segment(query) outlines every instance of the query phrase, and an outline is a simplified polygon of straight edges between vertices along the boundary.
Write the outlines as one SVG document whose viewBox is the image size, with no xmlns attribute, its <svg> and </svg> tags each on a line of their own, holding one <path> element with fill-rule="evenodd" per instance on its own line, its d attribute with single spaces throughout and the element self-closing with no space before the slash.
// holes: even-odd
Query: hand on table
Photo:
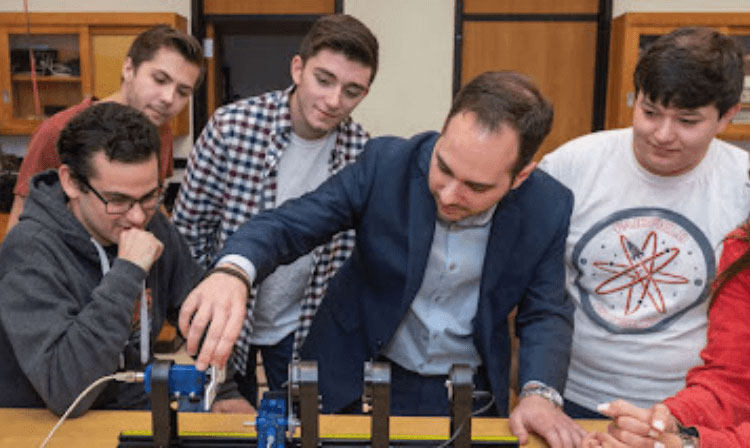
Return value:
<svg viewBox="0 0 750 448">
<path fill-rule="evenodd" d="M 529 432 L 533 432 L 545 439 L 550 448 L 574 448 L 579 446 L 586 433 L 584 429 L 569 417 L 559 408 L 541 396 L 531 395 L 523 398 L 510 414 L 509 425 L 512 433 L 519 439 L 519 443 L 523 445 L 527 443 Z"/>
</svg>

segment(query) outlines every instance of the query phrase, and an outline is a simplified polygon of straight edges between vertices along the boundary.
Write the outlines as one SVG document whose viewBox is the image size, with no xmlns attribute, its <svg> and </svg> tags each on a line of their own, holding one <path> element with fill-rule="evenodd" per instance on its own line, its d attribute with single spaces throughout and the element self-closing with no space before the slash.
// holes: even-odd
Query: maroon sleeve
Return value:
<svg viewBox="0 0 750 448">
<path fill-rule="evenodd" d="M 74 116 L 92 104 L 92 99 L 86 99 L 81 103 L 58 113 L 41 123 L 38 129 L 31 138 L 20 168 L 14 190 L 14 194 L 26 197 L 29 192 L 29 181 L 36 174 L 45 170 L 58 168 L 61 163 L 56 146 L 57 140 L 62 129 Z"/>
<path fill-rule="evenodd" d="M 61 130 L 52 124 L 50 124 L 49 120 L 43 123 L 31 139 L 19 171 L 17 181 L 14 190 L 14 194 L 26 197 L 29 192 L 29 180 L 36 174 L 44 170 L 56 168 L 61 164 L 59 156 L 56 149 L 56 142 Z"/>
</svg>

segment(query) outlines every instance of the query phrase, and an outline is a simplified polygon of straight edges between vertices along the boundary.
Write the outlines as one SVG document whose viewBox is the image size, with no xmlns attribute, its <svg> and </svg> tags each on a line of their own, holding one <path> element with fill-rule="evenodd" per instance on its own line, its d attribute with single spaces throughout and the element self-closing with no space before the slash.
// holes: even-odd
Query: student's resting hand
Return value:
<svg viewBox="0 0 750 448">
<path fill-rule="evenodd" d="M 678 435 L 669 433 L 662 434 L 656 438 L 645 438 L 641 437 L 622 429 L 617 430 L 615 435 L 616 425 L 612 423 L 607 433 L 592 433 L 587 436 L 581 445 L 582 448 L 683 448 L 682 442 Z M 695 446 L 698 447 L 698 441 L 694 439 Z"/>
<path fill-rule="evenodd" d="M 585 430 L 568 416 L 560 409 L 541 396 L 531 395 L 522 398 L 517 406 L 512 411 L 509 418 L 509 425 L 512 433 L 519 439 L 519 443 L 523 445 L 527 443 L 529 432 L 533 432 L 545 439 L 550 448 L 575 448 L 579 446 L 586 434 Z"/>
<path fill-rule="evenodd" d="M 682 443 L 677 433 L 677 422 L 665 405 L 660 403 L 649 409 L 643 409 L 622 400 L 617 400 L 613 402 L 597 407 L 599 412 L 613 418 L 613 422 L 609 425 L 607 433 L 599 433 L 594 435 L 595 442 L 583 446 L 587 448 L 618 448 L 631 447 L 656 448 L 660 447 L 669 448 L 682 448 Z"/>
<path fill-rule="evenodd" d="M 178 323 L 181 332 L 187 339 L 187 353 L 193 356 L 197 351 L 205 330 L 208 329 L 195 365 L 198 370 L 205 370 L 210 364 L 221 368 L 225 365 L 231 353 L 234 344 L 242 328 L 246 315 L 246 304 L 249 291 L 241 280 L 229 274 L 218 272 L 214 272 L 203 280 L 187 297 L 181 308 Z M 222 264 L 225 266 L 242 271 L 230 264 Z"/>
<path fill-rule="evenodd" d="M 130 228 L 120 233 L 118 244 L 118 257 L 131 262 L 142 268 L 148 274 L 154 262 L 160 257 L 163 250 L 163 244 L 151 233 L 142 229 Z"/>
</svg>

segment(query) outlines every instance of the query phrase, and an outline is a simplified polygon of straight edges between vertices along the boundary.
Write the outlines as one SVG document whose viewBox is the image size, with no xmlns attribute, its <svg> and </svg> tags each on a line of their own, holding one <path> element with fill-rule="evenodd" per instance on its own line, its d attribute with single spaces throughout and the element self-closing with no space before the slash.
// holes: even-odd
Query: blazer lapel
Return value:
<svg viewBox="0 0 750 448">
<path fill-rule="evenodd" d="M 410 182 L 409 194 L 408 231 L 408 251 L 407 270 L 402 307 L 404 312 L 411 303 L 422 283 L 435 229 L 436 209 L 434 199 L 429 190 L 428 182 L 429 162 L 436 139 L 429 139 L 423 145 L 418 156 L 417 167 L 414 171 L 414 176 Z"/>
<path fill-rule="evenodd" d="M 487 278 L 499 278 L 498 273 L 504 269 L 506 264 L 516 256 L 520 256 L 522 254 L 513 254 L 512 249 L 520 229 L 521 220 L 520 211 L 511 197 L 505 197 L 498 206 L 494 216 L 487 246 L 487 251 L 485 255 L 485 261 L 482 272 L 482 278 L 481 297 L 487 293 L 487 289 L 496 286 L 483 281 Z M 489 273 L 493 275 L 486 275 Z"/>
<path fill-rule="evenodd" d="M 490 300 L 490 292 L 495 288 L 500 287 L 500 283 L 505 276 L 501 274 L 507 266 L 512 267 L 515 258 L 524 255 L 513 253 L 513 248 L 520 230 L 521 220 L 520 211 L 513 200 L 513 192 L 511 192 L 499 204 L 494 216 L 486 251 L 480 286 L 480 293 L 478 307 L 474 326 L 478 333 L 476 339 L 481 341 L 484 334 L 492 328 L 493 317 L 496 312 Z"/>
</svg>

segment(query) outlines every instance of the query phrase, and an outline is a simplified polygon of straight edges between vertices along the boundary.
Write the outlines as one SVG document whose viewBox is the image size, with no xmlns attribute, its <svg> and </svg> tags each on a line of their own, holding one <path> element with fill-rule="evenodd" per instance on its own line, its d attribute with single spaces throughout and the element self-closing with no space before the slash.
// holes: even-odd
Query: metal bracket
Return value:
<svg viewBox="0 0 750 448">
<path fill-rule="evenodd" d="M 178 442 L 177 427 L 177 414 L 170 396 L 169 387 L 169 375 L 173 360 L 155 360 L 152 365 L 150 384 L 151 388 L 152 424 L 153 441 L 155 447 L 169 447 Z"/>
<path fill-rule="evenodd" d="M 371 444 L 372 448 L 388 448 L 389 444 L 390 387 L 391 383 L 391 373 L 390 364 L 386 362 L 380 362 L 366 361 L 364 365 L 364 392 L 362 397 L 363 413 L 371 413 Z"/>
<path fill-rule="evenodd" d="M 224 383 L 225 379 L 225 368 L 219 368 L 215 366 L 211 366 L 208 371 L 209 382 L 204 391 L 203 410 L 206 412 L 210 412 L 217 395 L 220 384 Z"/>
<path fill-rule="evenodd" d="M 473 371 L 470 366 L 463 364 L 454 364 L 451 368 L 446 386 L 448 389 L 448 395 L 451 402 L 451 437 L 454 441 L 453 448 L 471 448 L 471 435 L 472 429 L 471 425 L 473 382 Z"/>
<path fill-rule="evenodd" d="M 319 416 L 320 398 L 318 394 L 318 372 L 317 361 L 302 361 L 294 360 L 289 365 L 289 410 L 290 414 L 289 418 L 290 434 L 293 435 L 295 428 L 292 424 L 296 422 L 291 414 L 294 407 L 291 403 L 299 403 L 299 409 L 301 432 L 301 448 L 317 448 L 319 443 Z"/>
</svg>

